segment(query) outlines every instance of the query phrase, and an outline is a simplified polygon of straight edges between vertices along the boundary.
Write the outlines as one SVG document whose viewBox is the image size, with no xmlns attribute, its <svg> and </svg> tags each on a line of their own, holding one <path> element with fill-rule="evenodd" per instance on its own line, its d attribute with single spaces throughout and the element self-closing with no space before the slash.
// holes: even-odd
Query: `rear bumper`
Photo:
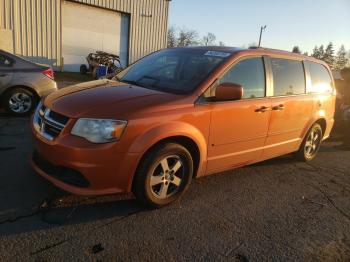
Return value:
<svg viewBox="0 0 350 262">
<path fill-rule="evenodd" d="M 36 87 L 37 94 L 38 92 L 39 97 L 44 97 L 48 95 L 53 92 L 57 91 L 57 84 L 54 80 L 48 79 L 45 83 L 45 85 L 40 85 L 37 89 Z"/>
<path fill-rule="evenodd" d="M 32 129 L 34 137 L 34 144 L 35 152 L 30 160 L 31 165 L 37 173 L 51 182 L 58 187 L 73 194 L 90 196 L 93 195 L 103 195 L 119 193 L 130 192 L 132 180 L 139 158 L 139 154 L 127 153 L 117 153 L 115 149 L 117 143 L 106 144 L 102 145 L 93 145 L 89 144 L 86 148 L 68 145 L 70 141 L 81 138 L 70 136 L 63 137 L 53 141 L 47 141 L 39 135 Z M 83 144 L 88 142 L 82 141 L 78 141 Z"/>
</svg>

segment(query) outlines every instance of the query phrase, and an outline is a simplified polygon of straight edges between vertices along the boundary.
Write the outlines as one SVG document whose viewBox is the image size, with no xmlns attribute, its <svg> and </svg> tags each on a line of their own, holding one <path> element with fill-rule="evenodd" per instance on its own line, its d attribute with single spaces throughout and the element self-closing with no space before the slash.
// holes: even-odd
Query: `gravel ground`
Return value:
<svg viewBox="0 0 350 262">
<path fill-rule="evenodd" d="M 159 210 L 146 210 L 135 201 L 132 195 L 123 195 L 89 198 L 73 196 L 56 189 L 48 182 L 36 175 L 29 166 L 28 159 L 32 150 L 28 118 L 14 118 L 1 114 L 0 122 L 0 199 L 0 261 L 71 261 L 141 261 L 182 261 L 186 260 L 205 261 L 217 260 L 224 261 L 350 261 L 350 151 L 340 151 L 336 146 L 340 143 L 330 142 L 324 143 L 317 158 L 308 164 L 295 161 L 291 156 L 286 156 L 219 174 L 194 180 L 189 190 L 179 202 Z"/>
</svg>

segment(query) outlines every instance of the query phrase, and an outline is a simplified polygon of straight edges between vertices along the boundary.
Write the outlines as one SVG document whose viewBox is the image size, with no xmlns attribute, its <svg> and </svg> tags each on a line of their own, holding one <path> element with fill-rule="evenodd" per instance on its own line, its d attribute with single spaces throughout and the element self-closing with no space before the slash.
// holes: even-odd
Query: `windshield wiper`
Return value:
<svg viewBox="0 0 350 262">
<path fill-rule="evenodd" d="M 144 85 L 137 81 L 131 80 L 125 80 L 121 79 L 118 81 L 125 83 L 133 85 L 141 86 L 142 87 L 146 87 Z"/>
</svg>

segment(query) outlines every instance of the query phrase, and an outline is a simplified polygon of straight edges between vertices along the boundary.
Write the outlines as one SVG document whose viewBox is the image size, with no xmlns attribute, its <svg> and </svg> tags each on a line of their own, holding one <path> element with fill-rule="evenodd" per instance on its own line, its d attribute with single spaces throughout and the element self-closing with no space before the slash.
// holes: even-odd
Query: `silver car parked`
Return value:
<svg viewBox="0 0 350 262">
<path fill-rule="evenodd" d="M 0 96 L 1 106 L 5 108 L 10 113 L 17 115 L 26 115 L 32 112 L 40 98 L 40 97 L 45 96 L 54 91 L 57 90 L 57 86 L 54 80 L 54 73 L 50 66 L 30 62 L 22 58 L 7 52 L 0 50 Z"/>
</svg>

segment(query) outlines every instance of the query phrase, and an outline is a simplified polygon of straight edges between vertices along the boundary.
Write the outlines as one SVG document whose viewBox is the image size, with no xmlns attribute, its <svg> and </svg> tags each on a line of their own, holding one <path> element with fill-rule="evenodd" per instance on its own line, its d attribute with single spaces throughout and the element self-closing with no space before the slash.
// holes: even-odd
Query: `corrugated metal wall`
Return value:
<svg viewBox="0 0 350 262">
<path fill-rule="evenodd" d="M 32 0 L 0 0 L 0 28 L 10 30 L 12 30 L 13 40 L 13 49 L 14 53 L 18 54 L 35 62 L 43 62 L 58 66 L 61 55 L 60 45 L 61 41 L 60 26 L 60 2 L 55 0 L 54 1 Z"/>
<path fill-rule="evenodd" d="M 61 60 L 61 0 L 0 0 L 0 29 L 12 30 L 13 36 L 13 52 L 28 58 L 33 61 L 52 64 L 54 66 L 60 66 Z M 129 59 L 130 63 L 153 51 L 166 47 L 169 0 L 73 0 L 76 2 L 109 9 L 130 14 L 130 26 Z"/>
</svg>

